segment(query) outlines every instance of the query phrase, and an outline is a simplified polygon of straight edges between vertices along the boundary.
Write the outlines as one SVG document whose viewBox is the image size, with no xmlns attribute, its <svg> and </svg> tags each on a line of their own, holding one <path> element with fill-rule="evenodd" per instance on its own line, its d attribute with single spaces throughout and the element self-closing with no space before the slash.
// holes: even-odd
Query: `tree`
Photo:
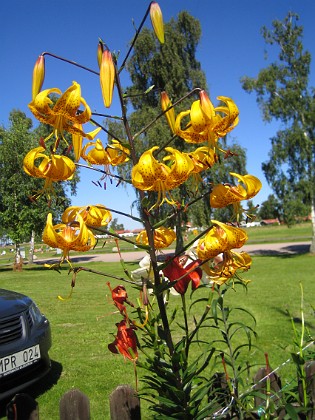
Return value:
<svg viewBox="0 0 315 420">
<path fill-rule="evenodd" d="M 262 34 L 267 44 L 276 46 L 278 50 L 278 59 L 259 72 L 256 78 L 246 77 L 242 78 L 243 88 L 248 92 L 255 92 L 265 121 L 277 120 L 282 122 L 284 128 L 278 131 L 271 141 L 271 148 L 268 161 L 263 163 L 262 168 L 268 181 L 282 205 L 284 221 L 289 225 L 295 221 L 297 216 L 308 215 L 311 208 L 313 229 L 312 241 L 310 251 L 315 254 L 315 130 L 315 103 L 314 88 L 309 86 L 309 79 L 311 58 L 310 53 L 304 50 L 302 42 L 303 34 L 303 27 L 298 25 L 299 16 L 290 12 L 283 21 L 276 20 L 272 24 L 272 30 L 262 27 Z"/>
<path fill-rule="evenodd" d="M 109 227 L 111 230 L 115 231 L 124 230 L 124 226 L 123 224 L 118 222 L 118 218 L 113 218 L 113 219 L 110 224 Z"/>
<path fill-rule="evenodd" d="M 26 117 L 24 113 L 14 109 L 10 114 L 9 119 L 10 125 L 8 129 L 0 127 L 0 218 L 1 232 L 7 235 L 15 242 L 18 255 L 19 253 L 19 244 L 30 240 L 33 230 L 37 235 L 41 234 L 46 222 L 47 211 L 53 212 L 54 217 L 60 216 L 63 211 L 70 203 L 66 196 L 66 186 L 59 183 L 54 186 L 58 195 L 58 203 L 53 199 L 49 209 L 46 197 L 42 196 L 35 202 L 30 199 L 30 196 L 43 188 L 43 180 L 26 175 L 23 169 L 23 161 L 24 157 L 29 150 L 38 146 L 39 135 L 37 130 L 48 130 L 43 127 L 32 131 L 32 120 Z"/>
<path fill-rule="evenodd" d="M 261 203 L 258 214 L 261 219 L 276 219 L 282 220 L 281 204 L 273 194 L 272 194 L 268 196 L 267 200 Z"/>
</svg>

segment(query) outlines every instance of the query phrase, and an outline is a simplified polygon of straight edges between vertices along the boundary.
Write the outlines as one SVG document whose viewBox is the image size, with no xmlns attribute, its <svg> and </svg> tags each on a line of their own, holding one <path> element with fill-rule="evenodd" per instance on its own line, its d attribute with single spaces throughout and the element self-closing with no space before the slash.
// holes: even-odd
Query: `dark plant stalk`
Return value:
<svg viewBox="0 0 315 420">
<path fill-rule="evenodd" d="M 124 277 L 120 277 L 96 270 L 95 270 L 81 266 L 79 266 L 72 269 L 73 274 L 76 275 L 79 271 L 83 271 L 95 274 L 106 277 L 132 284 L 134 285 L 136 283 L 132 280 L 129 280 Z"/>
<path fill-rule="evenodd" d="M 235 400 L 236 404 L 235 405 L 238 412 L 239 419 L 244 419 L 242 407 L 239 399 L 238 386 L 238 380 L 237 369 L 235 365 L 235 361 L 234 359 L 232 345 L 229 334 L 228 321 L 225 310 L 224 305 L 224 296 L 226 289 L 222 294 L 219 287 L 219 296 L 222 298 L 222 302 L 220 303 L 220 307 L 224 329 L 224 339 L 227 345 L 228 349 L 229 357 L 229 361 L 232 368 L 233 374 L 233 380 L 231 384 L 231 391 L 232 395 Z"/>
<path fill-rule="evenodd" d="M 118 71 L 118 75 L 123 70 L 131 52 L 139 35 L 146 20 L 148 15 L 149 15 L 151 3 L 150 3 L 140 24 L 138 28 L 136 29 L 136 33 L 130 45 L 130 47 L 123 61 L 123 62 Z"/>
<path fill-rule="evenodd" d="M 69 64 L 73 65 L 89 72 L 99 76 L 99 72 L 96 71 L 80 64 L 76 62 L 65 58 L 49 52 L 43 52 L 42 55 L 47 55 L 57 59 L 61 61 L 67 62 Z"/>
<path fill-rule="evenodd" d="M 182 304 L 182 308 L 184 316 L 185 334 L 186 338 L 185 353 L 186 364 L 187 366 L 188 361 L 189 351 L 188 341 L 189 343 L 189 331 L 187 315 L 187 309 L 186 305 L 185 294 L 182 294 L 181 296 Z M 185 369 L 186 369 L 186 365 L 184 368 Z"/>
<path fill-rule="evenodd" d="M 106 172 L 106 170 L 98 168 L 93 167 L 89 165 L 78 163 L 76 161 L 75 165 L 79 167 L 84 168 L 98 172 L 99 172 L 105 175 L 116 179 L 120 182 L 124 182 L 131 183 L 131 181 L 123 178 L 118 175 Z"/>
<path fill-rule="evenodd" d="M 148 237 L 149 247 L 148 251 L 150 256 L 154 278 L 154 283 L 156 290 L 161 283 L 160 274 L 155 251 L 154 238 L 154 230 L 151 225 L 147 213 L 143 211 L 143 220 L 146 232 Z M 122 112 L 122 119 L 130 146 L 131 158 L 134 165 L 137 163 L 138 159 L 135 150 L 134 140 L 127 116 L 126 108 L 119 76 L 116 66 L 115 67 L 115 79 Z M 156 295 L 156 296 L 166 341 L 171 357 L 174 352 L 174 346 L 164 301 L 162 292 Z M 145 197 L 144 192 L 140 190 L 139 194 L 141 202 Z M 174 372 L 178 368 L 174 366 Z"/>
</svg>

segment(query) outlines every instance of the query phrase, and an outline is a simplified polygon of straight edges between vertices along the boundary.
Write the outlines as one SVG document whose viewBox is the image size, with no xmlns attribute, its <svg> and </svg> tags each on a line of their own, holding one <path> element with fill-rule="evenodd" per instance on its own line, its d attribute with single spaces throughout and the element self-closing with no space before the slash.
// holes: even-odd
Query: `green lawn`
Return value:
<svg viewBox="0 0 315 420">
<path fill-rule="evenodd" d="M 289 242 L 310 241 L 312 236 L 312 227 L 311 223 L 300 223 L 302 224 L 297 224 L 291 227 L 287 227 L 286 225 L 274 226 L 270 226 L 252 227 L 246 229 L 249 237 L 248 243 L 254 244 L 259 243 L 270 243 Z"/>
<path fill-rule="evenodd" d="M 79 388 L 90 397 L 92 419 L 109 418 L 108 397 L 117 385 L 126 383 L 135 385 L 132 363 L 124 361 L 122 357 L 113 355 L 108 351 L 107 346 L 113 339 L 112 335 L 115 331 L 115 323 L 119 319 L 110 301 L 106 278 L 91 273 L 81 272 L 78 277 L 73 296 L 70 300 L 63 302 L 57 299 L 58 295 L 66 296 L 70 289 L 70 280 L 65 267 L 60 274 L 38 267 L 26 266 L 22 272 L 14 272 L 8 268 L 0 268 L 1 276 L 0 287 L 12 289 L 29 295 L 37 302 L 52 324 L 53 345 L 50 354 L 53 361 L 53 367 L 51 375 L 28 391 L 36 398 L 40 406 L 40 417 L 51 420 L 59 419 L 58 404 L 63 393 L 72 388 Z M 226 300 L 229 305 L 241 306 L 251 311 L 257 320 L 258 346 L 259 350 L 253 349 L 250 354 L 250 361 L 260 364 L 264 363 L 264 352 L 268 352 L 270 361 L 273 367 L 279 365 L 289 357 L 288 350 L 292 350 L 292 334 L 291 325 L 286 313 L 288 309 L 295 318 L 298 326 L 300 319 L 300 293 L 299 282 L 302 282 L 305 295 L 305 314 L 307 325 L 314 337 L 314 308 L 315 284 L 314 279 L 315 257 L 307 254 L 295 256 L 257 256 L 253 258 L 253 267 L 244 277 L 252 280 L 246 293 L 241 287 L 231 292 Z M 92 263 L 89 267 L 112 274 L 123 275 L 120 265 L 115 263 Z M 292 364 L 287 364 L 280 372 L 281 376 L 292 375 Z M 138 294 L 127 285 L 130 300 L 135 301 Z M 194 316 L 202 312 L 203 306 L 194 306 Z M 131 270 L 138 266 L 130 263 L 126 267 Z M 171 304 L 176 306 L 178 297 L 174 297 Z M 197 291 L 197 295 L 205 293 L 205 289 Z M 149 418 L 147 413 L 143 418 Z"/>
</svg>

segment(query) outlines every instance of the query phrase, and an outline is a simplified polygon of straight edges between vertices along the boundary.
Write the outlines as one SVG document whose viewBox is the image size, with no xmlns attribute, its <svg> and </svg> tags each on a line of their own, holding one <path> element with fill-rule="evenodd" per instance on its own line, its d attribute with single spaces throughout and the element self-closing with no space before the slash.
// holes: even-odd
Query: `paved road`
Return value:
<svg viewBox="0 0 315 420">
<path fill-rule="evenodd" d="M 261 244 L 246 245 L 241 249 L 236 251 L 243 251 L 247 252 L 251 255 L 286 255 L 307 253 L 309 250 L 310 242 L 296 242 L 294 243 L 283 243 Z M 120 258 L 118 253 L 109 253 L 105 254 L 83 254 L 79 256 L 72 256 L 70 260 L 74 263 L 99 262 L 119 262 Z M 146 251 L 134 251 L 130 252 L 122 253 L 122 257 L 125 262 L 135 261 L 139 261 L 146 255 Z M 57 258 L 46 260 L 38 259 L 34 261 L 37 264 L 50 263 L 56 262 Z"/>
</svg>

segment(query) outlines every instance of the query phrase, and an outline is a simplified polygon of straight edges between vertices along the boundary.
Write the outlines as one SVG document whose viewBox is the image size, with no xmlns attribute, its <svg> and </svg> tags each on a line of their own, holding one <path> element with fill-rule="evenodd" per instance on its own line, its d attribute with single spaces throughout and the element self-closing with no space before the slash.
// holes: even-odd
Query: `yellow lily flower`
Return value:
<svg viewBox="0 0 315 420">
<path fill-rule="evenodd" d="M 99 69 L 101 67 L 102 57 L 104 51 L 104 47 L 102 42 L 100 41 L 99 40 L 97 51 L 97 60 Z"/>
<path fill-rule="evenodd" d="M 38 147 L 28 152 L 23 161 L 23 168 L 27 175 L 37 178 L 45 178 L 45 183 L 43 189 L 36 192 L 36 194 L 31 198 L 35 200 L 45 192 L 50 198 L 50 194 L 54 192 L 52 185 L 53 182 L 59 181 L 63 181 L 71 179 L 76 169 L 74 162 L 66 156 L 53 154 L 50 156 L 44 155 L 45 148 L 41 147 Z"/>
<path fill-rule="evenodd" d="M 63 94 L 58 88 L 53 88 L 42 91 L 37 95 L 29 105 L 29 108 L 33 114 L 40 122 L 53 126 L 54 130 L 45 140 L 46 142 L 54 133 L 56 138 L 57 139 L 62 138 L 66 141 L 63 134 L 67 132 L 85 137 L 85 134 L 79 127 L 90 120 L 91 114 L 91 110 L 85 101 L 81 96 L 81 88 L 79 84 L 73 81 L 73 85 L 68 88 Z M 49 96 L 52 92 L 61 95 L 60 97 L 54 105 Z M 83 105 L 84 111 L 77 113 L 81 105 Z"/>
<path fill-rule="evenodd" d="M 154 151 L 159 149 L 159 147 L 155 146 L 142 154 L 137 164 L 133 167 L 131 175 L 133 185 L 137 188 L 144 191 L 158 191 L 158 200 L 152 208 L 162 204 L 165 201 L 172 205 L 175 204 L 174 200 L 166 196 L 166 192 L 177 187 L 181 184 L 186 181 L 188 177 L 194 168 L 194 166 L 191 160 L 187 154 L 182 153 L 175 149 L 170 147 L 164 148 L 170 154 L 163 158 L 164 162 L 168 160 L 171 162 L 169 166 L 156 160 L 153 155 Z"/>
<path fill-rule="evenodd" d="M 256 177 L 248 174 L 243 176 L 232 172 L 230 174 L 238 179 L 244 186 L 239 184 L 236 186 L 232 186 L 229 184 L 218 184 L 214 186 L 210 195 L 210 204 L 212 208 L 222 208 L 232 204 L 238 203 L 243 200 L 247 200 L 253 197 L 261 190 L 262 184 L 260 180 Z"/>
<path fill-rule="evenodd" d="M 232 249 L 236 248 L 240 248 L 244 245 L 248 238 L 247 233 L 242 229 L 227 225 L 216 220 L 212 220 L 213 227 L 204 237 L 199 240 L 196 251 L 198 258 L 203 261 L 208 259 L 213 258 L 219 254 Z"/>
<path fill-rule="evenodd" d="M 45 60 L 44 55 L 40 55 L 37 60 L 34 67 L 33 71 L 32 90 L 32 100 L 34 100 L 37 95 L 41 90 L 44 81 L 45 73 Z"/>
<path fill-rule="evenodd" d="M 188 153 L 188 154 L 192 161 L 194 165 L 193 173 L 198 173 L 204 170 L 206 170 L 210 168 L 216 163 L 218 158 L 213 149 L 206 146 L 205 146 L 197 148 L 195 151 Z"/>
<path fill-rule="evenodd" d="M 95 142 L 88 142 L 84 147 L 81 154 L 81 157 L 88 162 L 93 165 L 109 165 L 116 166 L 123 163 L 128 162 L 130 154 L 130 150 L 122 145 L 118 140 L 112 139 L 112 142 L 105 147 L 104 147 L 102 143 L 98 138 Z M 91 149 L 88 153 L 87 151 L 90 147 Z"/>
<path fill-rule="evenodd" d="M 162 226 L 154 230 L 154 245 L 156 249 L 161 249 L 169 247 L 173 242 L 176 238 L 176 233 L 171 229 Z M 141 245 L 149 245 L 148 237 L 146 231 L 144 230 L 140 232 L 136 238 L 136 243 L 140 244 Z"/>
<path fill-rule="evenodd" d="M 222 260 L 218 263 L 214 265 L 207 262 L 201 266 L 207 275 L 209 280 L 214 283 L 220 285 L 226 283 L 229 279 L 233 278 L 237 271 L 246 271 L 250 268 L 252 261 L 250 255 L 244 252 L 239 253 L 232 251 L 227 251 L 223 253 Z"/>
<path fill-rule="evenodd" d="M 175 130 L 175 134 L 182 138 L 189 143 L 193 143 L 197 144 L 206 142 L 210 140 L 210 138 L 214 138 L 214 137 L 209 130 L 206 130 L 206 119 L 201 109 L 200 102 L 201 101 L 197 100 L 192 103 L 190 110 L 180 112 L 176 118 L 174 130 Z M 185 129 L 181 129 L 181 123 L 182 119 L 190 114 L 190 121 Z"/>
<path fill-rule="evenodd" d="M 62 223 L 55 225 L 52 224 L 52 214 L 48 213 L 46 225 L 42 236 L 43 242 L 53 248 L 60 248 L 63 252 L 62 260 L 69 258 L 69 251 L 71 250 L 83 252 L 87 251 L 95 246 L 96 240 L 92 232 L 86 226 L 80 214 L 77 214 L 76 220 L 78 221 L 67 224 Z"/>
<path fill-rule="evenodd" d="M 100 68 L 100 81 L 102 93 L 103 98 L 105 107 L 109 108 L 111 105 L 114 85 L 115 77 L 115 68 L 111 52 L 108 50 L 103 50 Z"/>
<path fill-rule="evenodd" d="M 112 218 L 112 214 L 104 205 L 98 204 L 99 205 L 77 206 L 71 206 L 67 208 L 64 212 L 62 216 L 62 222 L 66 224 L 73 222 L 77 220 L 78 213 L 82 218 L 86 225 L 94 227 L 102 227 L 106 226 L 111 222 Z"/>
<path fill-rule="evenodd" d="M 205 91 L 200 91 L 200 101 L 202 110 L 206 116 L 208 122 L 211 126 L 211 130 L 219 137 L 223 137 L 234 128 L 238 124 L 239 120 L 238 115 L 239 115 L 239 111 L 236 105 L 232 99 L 228 97 L 222 96 L 218 96 L 217 100 L 224 102 L 227 106 L 219 106 L 214 108 L 208 96 Z M 219 113 L 223 113 L 225 116 L 222 117 Z"/>
<path fill-rule="evenodd" d="M 43 153 L 46 150 L 42 147 L 37 147 L 28 152 L 23 161 L 23 170 L 29 175 L 35 178 L 45 178 L 45 184 L 43 190 L 36 195 L 38 196 L 45 191 L 50 192 L 52 189 L 52 183 L 56 181 L 65 181 L 72 178 L 75 170 L 75 165 L 73 161 L 66 156 L 61 156 L 54 154 L 48 156 Z"/>
<path fill-rule="evenodd" d="M 76 163 L 80 159 L 81 155 L 83 140 L 83 136 L 80 134 L 72 134 L 72 142 L 75 159 Z M 85 137 L 91 140 L 100 132 L 101 128 L 99 127 L 94 130 L 85 134 Z M 82 125 L 78 125 L 74 125 L 83 133 Z"/>
<path fill-rule="evenodd" d="M 164 90 L 161 94 L 161 105 L 162 111 L 166 111 L 168 109 L 170 109 L 166 112 L 165 112 L 165 116 L 169 125 L 169 126 L 171 129 L 172 133 L 175 133 L 175 119 L 176 121 L 175 115 L 175 111 L 173 107 L 171 109 L 172 104 L 166 92 Z"/>
<path fill-rule="evenodd" d="M 160 43 L 163 44 L 164 42 L 164 28 L 162 12 L 158 3 L 154 1 L 152 1 L 150 5 L 150 16 L 152 24 L 155 34 L 157 37 Z"/>
<path fill-rule="evenodd" d="M 234 102 L 230 98 L 222 96 L 217 97 L 217 99 L 227 104 L 224 106 L 219 106 L 215 108 L 203 90 L 200 94 L 201 99 L 193 102 L 190 110 L 184 111 L 178 114 L 175 123 L 175 133 L 189 143 L 202 143 L 207 141 L 209 144 L 214 145 L 219 137 L 223 137 L 235 127 L 238 123 L 238 109 Z M 180 128 L 182 119 L 190 114 L 190 120 L 185 129 Z"/>
<path fill-rule="evenodd" d="M 73 175 L 75 171 L 75 165 L 73 161 L 66 156 L 53 154 L 50 157 L 43 153 L 45 150 L 42 146 L 35 148 L 28 152 L 23 161 L 23 168 L 25 172 L 29 175 L 33 177 L 40 178 L 44 178 L 48 179 L 52 181 L 64 181 L 70 179 Z"/>
</svg>

